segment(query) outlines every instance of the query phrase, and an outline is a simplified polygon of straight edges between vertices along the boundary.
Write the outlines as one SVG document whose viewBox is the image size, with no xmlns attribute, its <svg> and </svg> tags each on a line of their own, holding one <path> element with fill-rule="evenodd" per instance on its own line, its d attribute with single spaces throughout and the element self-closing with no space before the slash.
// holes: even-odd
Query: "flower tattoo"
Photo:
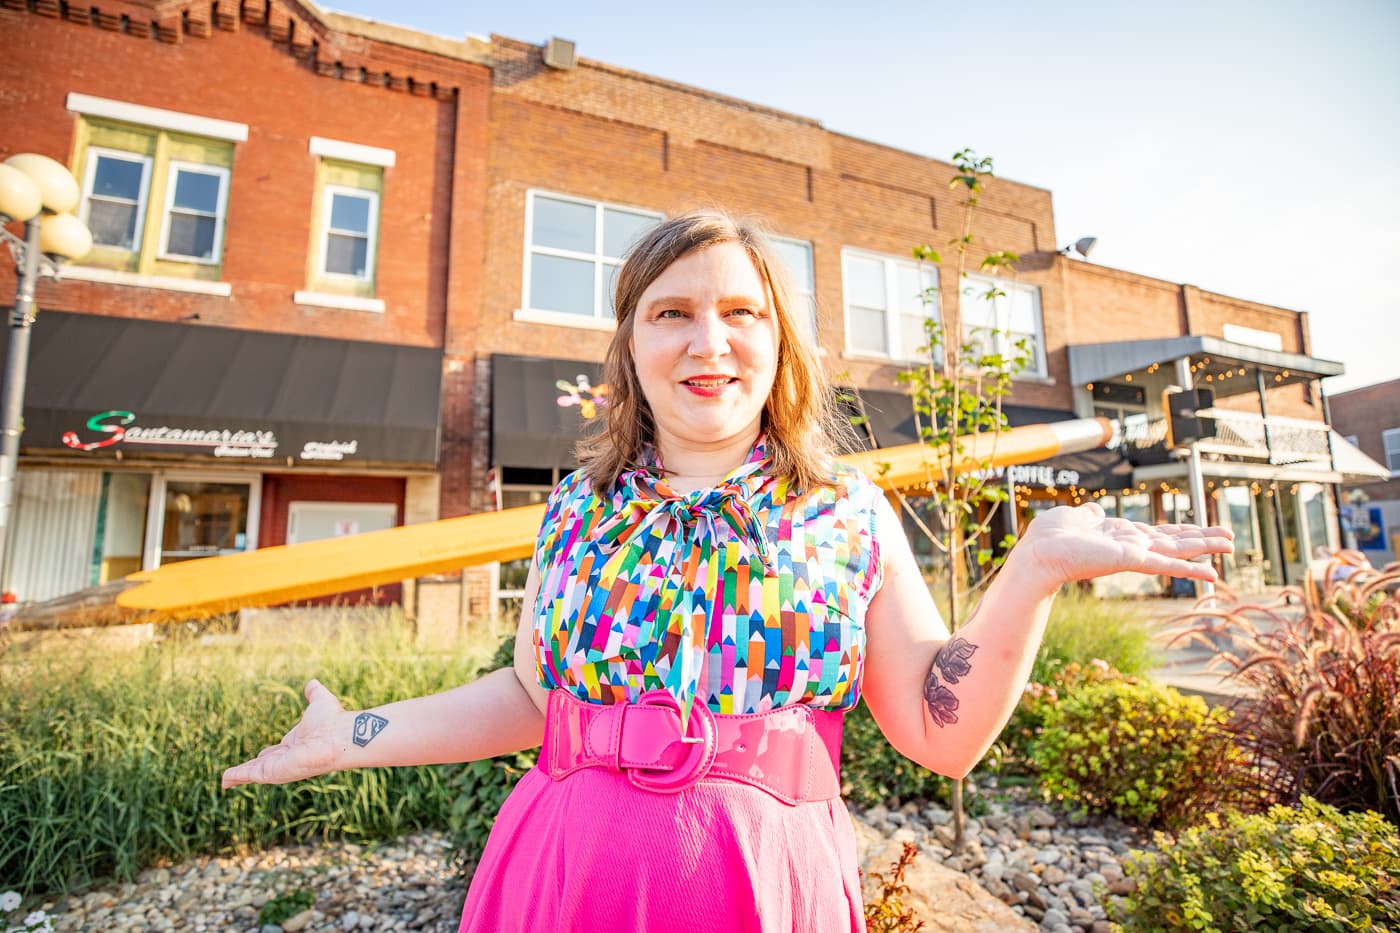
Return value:
<svg viewBox="0 0 1400 933">
<path fill-rule="evenodd" d="M 956 695 L 940 680 L 940 676 L 949 684 L 956 684 L 971 671 L 970 659 L 978 648 L 963 638 L 953 637 L 936 654 L 924 686 L 924 697 L 933 721 L 940 726 L 958 723 L 957 713 L 960 703 Z"/>
<path fill-rule="evenodd" d="M 939 651 L 935 657 L 934 664 L 948 683 L 955 684 L 971 671 L 970 659 L 978 647 L 959 637 L 954 636 Z"/>
</svg>

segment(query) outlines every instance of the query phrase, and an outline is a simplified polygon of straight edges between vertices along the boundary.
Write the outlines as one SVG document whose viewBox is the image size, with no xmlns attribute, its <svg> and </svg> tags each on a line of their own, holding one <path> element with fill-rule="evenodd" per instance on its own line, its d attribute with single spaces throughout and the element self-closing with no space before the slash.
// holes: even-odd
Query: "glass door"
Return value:
<svg viewBox="0 0 1400 933">
<path fill-rule="evenodd" d="M 260 502 L 260 477 L 218 477 L 163 474 L 157 476 L 150 504 L 148 544 L 144 562 L 147 569 L 175 562 L 236 553 L 256 548 L 257 524 Z"/>
</svg>

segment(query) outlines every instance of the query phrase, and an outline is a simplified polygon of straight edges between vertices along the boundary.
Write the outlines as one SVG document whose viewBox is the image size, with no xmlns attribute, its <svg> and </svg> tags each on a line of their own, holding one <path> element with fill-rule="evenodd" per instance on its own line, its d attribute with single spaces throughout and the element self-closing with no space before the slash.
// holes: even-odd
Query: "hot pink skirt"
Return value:
<svg viewBox="0 0 1400 933">
<path fill-rule="evenodd" d="M 853 826 L 841 799 L 789 805 L 750 785 L 708 778 L 678 794 L 660 794 L 636 788 L 623 774 L 592 767 L 555 781 L 537 766 L 523 777 L 499 813 L 467 895 L 460 931 L 604 930 L 643 933 L 753 933 L 779 931 L 850 933 L 865 930 Z"/>
</svg>

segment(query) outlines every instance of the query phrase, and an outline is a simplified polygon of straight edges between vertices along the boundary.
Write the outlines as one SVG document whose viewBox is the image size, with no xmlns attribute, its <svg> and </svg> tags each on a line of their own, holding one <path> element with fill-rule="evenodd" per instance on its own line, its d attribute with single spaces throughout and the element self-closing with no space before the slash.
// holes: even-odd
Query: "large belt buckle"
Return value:
<svg viewBox="0 0 1400 933">
<path fill-rule="evenodd" d="M 717 754 L 716 725 L 711 711 L 702 703 L 694 703 L 692 707 L 685 734 L 675 740 L 685 744 L 688 750 L 686 757 L 672 770 L 632 768 L 627 771 L 629 781 L 638 788 L 662 794 L 674 794 L 685 790 L 702 780 L 711 770 Z M 667 691 L 657 690 L 641 695 L 636 705 L 656 705 L 669 706 L 680 716 L 680 704 Z"/>
</svg>

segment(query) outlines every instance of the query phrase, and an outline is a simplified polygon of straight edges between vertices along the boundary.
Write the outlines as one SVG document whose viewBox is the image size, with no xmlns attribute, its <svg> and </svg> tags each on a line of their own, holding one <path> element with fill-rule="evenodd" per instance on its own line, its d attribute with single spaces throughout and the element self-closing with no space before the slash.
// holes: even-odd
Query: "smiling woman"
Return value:
<svg viewBox="0 0 1400 933">
<path fill-rule="evenodd" d="M 224 785 L 285 782 L 342 768 L 474 760 L 541 744 L 540 758 L 501 809 L 465 901 L 462 930 L 602 929 L 648 931 L 858 931 L 864 928 L 852 822 L 839 795 L 842 716 L 864 697 L 882 731 L 902 754 L 940 773 L 961 777 L 980 759 L 1016 705 L 1044 630 L 1051 596 L 1066 581 L 1126 570 L 1213 579 L 1213 570 L 1192 558 L 1230 550 L 1229 532 L 1185 526 L 1148 527 L 1109 517 L 1096 505 L 1051 510 L 1032 523 L 968 623 L 952 639 L 940 619 L 894 512 L 873 482 L 833 461 L 832 393 L 795 325 L 781 268 L 756 228 L 718 211 L 695 211 L 659 223 L 634 246 L 616 278 L 616 328 L 605 366 L 610 393 L 605 431 L 581 446 L 584 468 L 566 477 L 550 495 L 526 582 L 513 666 L 442 694 L 351 712 L 315 680 L 307 685 L 307 712 L 281 743 L 225 773 Z"/>
</svg>

